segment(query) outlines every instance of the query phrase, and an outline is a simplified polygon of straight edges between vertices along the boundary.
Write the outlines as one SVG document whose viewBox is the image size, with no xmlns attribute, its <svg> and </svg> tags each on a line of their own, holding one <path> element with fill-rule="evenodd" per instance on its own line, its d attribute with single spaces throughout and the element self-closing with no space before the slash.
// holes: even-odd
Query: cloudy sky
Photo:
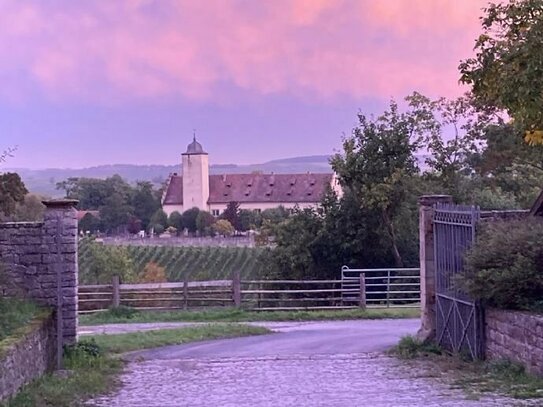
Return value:
<svg viewBox="0 0 543 407">
<path fill-rule="evenodd" d="M 329 154 L 339 149 L 342 135 L 351 131 L 358 111 L 377 112 L 392 98 L 400 99 L 415 90 L 434 96 L 454 96 L 462 93 L 457 67 L 460 60 L 470 56 L 480 28 L 479 17 L 486 1 L 477 0 L 33 0 L 4 0 L 0 2 L 0 149 L 18 144 L 17 155 L 8 162 L 9 167 L 77 167 L 113 163 L 173 164 L 191 139 L 194 128 L 212 163 L 251 163 L 300 155 Z"/>
</svg>

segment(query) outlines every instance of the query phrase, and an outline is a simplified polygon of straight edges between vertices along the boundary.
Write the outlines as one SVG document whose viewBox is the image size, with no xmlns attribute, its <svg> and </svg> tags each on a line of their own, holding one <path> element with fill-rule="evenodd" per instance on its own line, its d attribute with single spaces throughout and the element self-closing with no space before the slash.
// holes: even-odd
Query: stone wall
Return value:
<svg viewBox="0 0 543 407">
<path fill-rule="evenodd" d="M 0 370 L 1 374 L 0 387 L 0 403 L 15 395 L 22 386 L 38 378 L 44 373 L 53 369 L 55 365 L 55 348 L 56 344 L 55 335 L 55 326 L 51 312 L 48 312 L 33 321 L 30 325 L 23 328 L 24 332 L 17 334 L 17 340 L 11 337 L 6 338 L 4 341 L 0 341 Z"/>
<path fill-rule="evenodd" d="M 62 304 L 61 308 L 63 345 L 76 342 L 77 316 L 77 284 L 78 276 L 77 253 L 77 218 L 74 206 L 77 200 L 45 201 L 46 209 L 43 222 L 29 223 L 0 223 L 0 265 L 2 269 L 0 279 L 0 295 L 9 296 L 15 295 L 31 299 L 39 304 L 48 306 L 56 310 L 60 290 Z"/>
<path fill-rule="evenodd" d="M 486 354 L 489 359 L 507 359 L 521 363 L 532 373 L 543 375 L 543 315 L 538 315 L 525 312 L 498 310 L 494 309 L 486 309 Z"/>
</svg>

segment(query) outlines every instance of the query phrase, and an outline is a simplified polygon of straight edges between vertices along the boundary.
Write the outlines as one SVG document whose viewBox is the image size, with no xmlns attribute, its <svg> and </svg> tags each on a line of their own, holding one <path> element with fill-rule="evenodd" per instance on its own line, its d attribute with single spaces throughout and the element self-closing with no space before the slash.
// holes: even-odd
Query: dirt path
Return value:
<svg viewBox="0 0 543 407">
<path fill-rule="evenodd" d="M 280 332 L 269 335 L 196 343 L 137 352 L 128 355 L 129 362 L 126 372 L 121 376 L 122 388 L 115 394 L 94 400 L 89 404 L 96 406 L 155 406 L 159 407 L 188 406 L 236 406 L 240 407 L 259 406 L 370 406 L 374 407 L 419 406 L 431 407 L 490 406 L 516 406 L 512 400 L 491 397 L 481 400 L 466 400 L 462 390 L 452 390 L 446 382 L 429 377 L 426 372 L 385 355 L 382 351 L 396 342 L 401 336 L 414 333 L 418 326 L 418 320 L 380 320 L 301 323 L 282 323 L 275 328 Z"/>
</svg>

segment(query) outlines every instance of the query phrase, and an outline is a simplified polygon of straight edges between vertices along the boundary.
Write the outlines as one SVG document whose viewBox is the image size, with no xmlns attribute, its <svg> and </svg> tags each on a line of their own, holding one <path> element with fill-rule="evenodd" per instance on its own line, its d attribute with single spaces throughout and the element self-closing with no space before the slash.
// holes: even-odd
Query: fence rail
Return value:
<svg viewBox="0 0 543 407">
<path fill-rule="evenodd" d="M 245 309 L 265 311 L 274 310 L 314 310 L 401 307 L 420 307 L 420 277 L 418 269 L 344 269 L 342 271 L 342 279 L 336 280 L 241 280 L 236 272 L 231 280 L 199 281 L 188 281 L 169 283 L 120 284 L 115 277 L 109 285 L 79 285 L 79 313 L 100 312 L 116 306 L 123 305 L 143 310 L 170 310 L 225 306 L 233 306 Z"/>
</svg>

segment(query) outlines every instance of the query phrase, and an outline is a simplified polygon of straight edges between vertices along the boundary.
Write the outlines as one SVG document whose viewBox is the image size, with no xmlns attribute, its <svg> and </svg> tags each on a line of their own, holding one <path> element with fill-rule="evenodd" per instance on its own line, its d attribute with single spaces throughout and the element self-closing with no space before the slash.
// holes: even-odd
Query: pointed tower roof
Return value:
<svg viewBox="0 0 543 407">
<path fill-rule="evenodd" d="M 198 142 L 197 142 L 195 134 L 193 136 L 193 140 L 187 147 L 186 153 L 182 154 L 186 155 L 207 154 L 203 149 L 202 145 Z"/>
</svg>

